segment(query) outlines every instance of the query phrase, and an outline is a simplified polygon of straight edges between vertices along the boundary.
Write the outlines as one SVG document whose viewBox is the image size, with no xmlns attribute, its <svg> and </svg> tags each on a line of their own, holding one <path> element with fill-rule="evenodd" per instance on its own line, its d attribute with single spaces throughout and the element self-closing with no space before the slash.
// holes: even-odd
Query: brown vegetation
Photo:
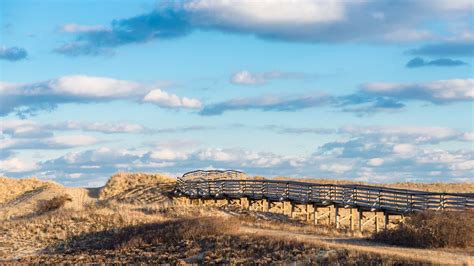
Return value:
<svg viewBox="0 0 474 266">
<path fill-rule="evenodd" d="M 160 174 L 133 173 L 117 173 L 110 178 L 105 185 L 101 190 L 98 197 L 102 200 L 109 199 L 122 195 L 124 193 L 133 191 L 133 189 L 147 187 L 151 188 L 157 185 L 162 184 L 173 184 L 176 180 L 166 175 Z"/>
<path fill-rule="evenodd" d="M 401 223 L 395 228 L 382 231 L 373 235 L 372 240 L 393 245 L 398 245 L 410 247 L 435 248 L 461 248 L 474 247 L 474 213 L 464 212 L 436 212 L 430 211 L 417 213 L 407 217 L 405 221 Z"/>
<path fill-rule="evenodd" d="M 43 181 L 36 178 L 13 179 L 13 178 L 0 177 L 0 205 L 8 202 L 15 199 L 25 193 L 31 191 L 47 187 L 56 187 L 61 185 L 48 181 Z"/>
<path fill-rule="evenodd" d="M 18 262 L 25 263 L 92 263 L 159 263 L 182 264 L 260 264 L 277 263 L 336 264 L 354 264 L 409 263 L 402 259 L 391 257 L 383 257 L 379 255 L 367 253 L 363 254 L 342 249 L 331 249 L 296 241 L 290 241 L 278 238 L 247 235 L 236 235 L 234 231 L 239 222 L 220 217 L 200 217 L 202 218 L 182 219 L 124 227 L 117 230 L 111 230 L 81 234 L 67 240 L 68 244 L 67 252 L 59 246 L 46 253 L 38 256 L 21 258 Z"/>
<path fill-rule="evenodd" d="M 72 201 L 72 199 L 70 195 L 65 194 L 65 195 L 56 196 L 51 199 L 47 200 L 39 201 L 38 204 L 37 214 L 41 215 L 42 214 L 52 211 L 56 210 L 64 206 L 68 201 Z"/>
</svg>

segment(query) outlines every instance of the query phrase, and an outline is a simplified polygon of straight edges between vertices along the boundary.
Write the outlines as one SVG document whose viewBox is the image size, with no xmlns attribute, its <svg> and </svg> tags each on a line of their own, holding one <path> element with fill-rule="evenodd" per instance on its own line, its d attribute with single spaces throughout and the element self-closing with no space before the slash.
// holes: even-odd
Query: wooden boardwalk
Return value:
<svg viewBox="0 0 474 266">
<path fill-rule="evenodd" d="M 390 222 L 390 216 L 396 216 L 401 217 L 412 212 L 428 210 L 441 211 L 474 211 L 474 193 L 446 193 L 430 192 L 363 185 L 347 185 L 321 184 L 291 181 L 240 179 L 206 179 L 207 176 L 221 173 L 225 176 L 235 176 L 241 172 L 231 171 L 196 171 L 183 175 L 183 178 L 178 179 L 177 192 L 191 200 L 198 199 L 202 202 L 208 202 L 212 201 L 217 204 L 235 204 L 244 208 L 265 211 L 281 212 L 290 216 L 306 216 L 306 220 L 316 223 L 324 218 L 331 224 L 341 227 L 345 220 L 349 223 L 348 227 L 362 229 L 362 224 L 374 222 L 376 231 L 380 222 L 385 228 Z M 364 216 L 372 216 L 368 221 L 364 221 Z M 191 175 L 202 179 L 187 178 Z"/>
</svg>

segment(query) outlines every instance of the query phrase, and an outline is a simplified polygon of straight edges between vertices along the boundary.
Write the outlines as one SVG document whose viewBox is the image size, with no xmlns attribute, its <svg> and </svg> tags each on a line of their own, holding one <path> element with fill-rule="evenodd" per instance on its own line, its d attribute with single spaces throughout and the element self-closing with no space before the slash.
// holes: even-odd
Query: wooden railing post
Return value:
<svg viewBox="0 0 474 266">
<path fill-rule="evenodd" d="M 382 208 L 382 194 L 381 190 L 378 191 L 377 204 L 378 208 Z"/>
<path fill-rule="evenodd" d="M 440 195 L 440 209 L 443 210 L 445 209 L 445 205 L 446 197 L 445 193 L 444 193 Z"/>
<path fill-rule="evenodd" d="M 309 201 L 311 200 L 313 191 L 313 187 L 310 185 L 309 185 L 307 193 L 307 199 L 305 200 Z"/>
</svg>

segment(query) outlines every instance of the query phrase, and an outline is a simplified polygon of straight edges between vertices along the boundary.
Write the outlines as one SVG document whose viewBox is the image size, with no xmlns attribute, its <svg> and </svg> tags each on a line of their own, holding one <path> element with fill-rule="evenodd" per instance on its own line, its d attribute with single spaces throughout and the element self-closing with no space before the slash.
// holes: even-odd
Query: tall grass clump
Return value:
<svg viewBox="0 0 474 266">
<path fill-rule="evenodd" d="M 59 195 L 61 196 L 56 196 L 50 199 L 51 200 L 46 200 L 38 202 L 37 210 L 37 214 L 42 214 L 56 210 L 64 206 L 68 201 L 72 201 L 72 200 L 71 196 L 67 195 Z"/>
<path fill-rule="evenodd" d="M 440 212 L 430 211 L 426 211 L 413 214 L 406 218 L 405 221 L 399 224 L 395 228 L 386 230 L 373 234 L 372 240 L 383 243 L 410 247 L 431 248 L 464 248 L 474 246 L 474 213 L 468 212 L 444 211 Z"/>
</svg>

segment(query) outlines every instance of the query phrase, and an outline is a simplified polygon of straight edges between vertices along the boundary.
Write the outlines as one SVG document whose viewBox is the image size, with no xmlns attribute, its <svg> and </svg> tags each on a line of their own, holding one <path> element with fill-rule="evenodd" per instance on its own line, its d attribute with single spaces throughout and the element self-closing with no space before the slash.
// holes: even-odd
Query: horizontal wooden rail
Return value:
<svg viewBox="0 0 474 266">
<path fill-rule="evenodd" d="M 177 185 L 177 192 L 192 198 L 234 198 L 267 199 L 278 201 L 287 201 L 324 206 L 333 205 L 377 211 L 382 211 L 395 214 L 403 214 L 411 212 L 427 210 L 469 210 L 474 211 L 474 193 L 450 193 L 430 192 L 363 185 L 347 185 L 321 184 L 291 181 L 269 180 L 236 179 L 198 180 L 187 180 L 179 178 Z M 193 171 L 192 175 L 201 173 Z"/>
</svg>

